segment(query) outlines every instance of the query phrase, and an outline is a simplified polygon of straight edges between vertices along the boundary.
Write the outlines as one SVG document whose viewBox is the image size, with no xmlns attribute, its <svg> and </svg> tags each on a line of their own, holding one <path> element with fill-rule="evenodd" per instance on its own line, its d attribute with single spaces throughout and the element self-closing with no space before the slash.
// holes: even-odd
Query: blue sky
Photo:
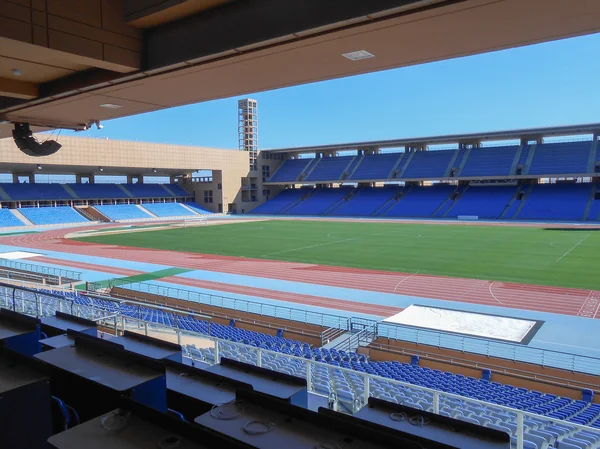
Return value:
<svg viewBox="0 0 600 449">
<path fill-rule="evenodd" d="M 600 121 L 600 90 L 597 85 L 600 78 L 600 34 L 474 56 L 247 95 L 259 101 L 259 145 L 261 149 L 342 142 L 533 127 L 584 123 Z M 233 148 L 237 148 L 237 101 L 241 96 L 104 122 L 104 129 L 77 134 L 120 139 Z"/>
</svg>

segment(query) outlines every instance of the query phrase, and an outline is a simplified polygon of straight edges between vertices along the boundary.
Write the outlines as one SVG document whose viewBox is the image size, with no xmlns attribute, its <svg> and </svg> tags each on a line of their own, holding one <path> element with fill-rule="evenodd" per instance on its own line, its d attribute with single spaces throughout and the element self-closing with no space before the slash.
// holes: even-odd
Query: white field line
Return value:
<svg viewBox="0 0 600 449">
<path fill-rule="evenodd" d="M 591 234 L 588 234 L 578 242 L 572 247 L 563 254 L 557 261 L 558 262 L 559 262 L 573 250 L 586 240 Z"/>
</svg>

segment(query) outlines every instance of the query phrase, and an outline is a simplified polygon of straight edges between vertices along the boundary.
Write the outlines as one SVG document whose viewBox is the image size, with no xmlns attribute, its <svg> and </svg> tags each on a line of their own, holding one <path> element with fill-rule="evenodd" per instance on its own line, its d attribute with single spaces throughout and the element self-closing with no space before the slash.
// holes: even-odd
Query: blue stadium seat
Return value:
<svg viewBox="0 0 600 449">
<path fill-rule="evenodd" d="M 122 184 L 123 187 L 136 198 L 164 198 L 170 197 L 174 196 L 161 185 L 163 184 L 144 184 L 139 183 L 135 184 Z"/>
<path fill-rule="evenodd" d="M 284 190 L 273 198 L 255 208 L 251 213 L 254 214 L 275 214 L 279 213 L 287 207 L 300 200 L 304 196 L 312 192 L 312 189 L 288 189 Z"/>
<path fill-rule="evenodd" d="M 518 146 L 509 146 L 507 147 L 477 148 L 471 149 L 465 164 L 459 174 L 460 177 L 504 176 L 509 176 L 512 165 L 518 149 Z"/>
<path fill-rule="evenodd" d="M 297 205 L 286 211 L 286 214 L 291 215 L 318 215 L 322 214 L 337 203 L 341 201 L 355 189 L 352 187 L 339 187 L 341 188 L 329 189 L 323 188 L 315 189 L 312 195 L 297 204 Z"/>
<path fill-rule="evenodd" d="M 484 219 L 498 219 L 502 214 L 517 191 L 517 186 L 469 186 L 466 190 L 459 198 L 448 212 L 443 216 L 451 218 L 455 218 L 462 215 L 466 215 L 477 216 Z"/>
<path fill-rule="evenodd" d="M 212 213 L 206 209 L 205 209 L 196 203 L 194 202 L 186 202 L 185 205 L 199 214 L 207 214 Z"/>
<path fill-rule="evenodd" d="M 269 180 L 269 181 L 274 182 L 293 182 L 297 180 L 297 179 L 307 166 L 313 159 L 305 159 L 292 159 L 284 161 L 283 163 Z"/>
<path fill-rule="evenodd" d="M 0 210 L 0 227 L 9 227 L 26 226 L 26 224 L 16 217 L 10 210 L 4 208 Z"/>
<path fill-rule="evenodd" d="M 351 162 L 355 160 L 355 156 L 348 156 L 344 157 L 339 157 L 321 158 L 315 167 L 310 173 L 306 179 L 306 181 L 335 181 L 340 179 Z"/>
<path fill-rule="evenodd" d="M 155 215 L 159 217 L 167 217 L 190 216 L 197 216 L 197 214 L 183 206 L 179 203 L 146 203 L 141 206 Z"/>
<path fill-rule="evenodd" d="M 72 223 L 86 223 L 90 222 L 73 208 L 68 206 L 60 206 L 58 207 L 41 207 L 19 208 L 18 210 L 30 221 L 35 225 L 67 224 Z"/>
<path fill-rule="evenodd" d="M 550 174 L 584 174 L 588 173 L 588 165 L 592 142 L 588 141 L 585 142 L 551 143 L 537 145 L 531 165 L 527 174 L 537 175 Z"/>
<path fill-rule="evenodd" d="M 416 152 L 410 161 L 409 165 L 402 174 L 402 178 L 407 179 L 439 179 L 445 176 L 452 158 L 455 156 L 458 150 L 439 150 L 437 151 L 424 151 Z"/>
<path fill-rule="evenodd" d="M 385 216 L 394 217 L 430 217 L 455 190 L 456 186 L 444 184 L 437 184 L 427 187 L 413 187 L 390 209 L 385 214 Z"/>
<path fill-rule="evenodd" d="M 389 154 L 366 155 L 354 173 L 349 179 L 354 180 L 383 180 L 388 178 L 391 174 L 392 169 L 404 155 L 404 153 L 387 153 Z"/>
<path fill-rule="evenodd" d="M 116 199 L 129 198 L 129 196 L 120 188 L 115 184 L 67 184 L 68 187 L 75 192 L 78 197 L 82 199 Z"/>
<path fill-rule="evenodd" d="M 536 220 L 553 220 L 576 221 L 582 220 L 589 197 L 590 199 L 592 184 L 556 183 L 558 184 L 543 184 L 535 185 L 526 199 L 521 210 L 516 218 L 523 220 L 529 219 Z"/>
<path fill-rule="evenodd" d="M 516 413 L 497 408 L 494 404 L 593 427 L 600 427 L 600 404 L 567 398 L 499 383 L 395 361 L 372 362 L 365 355 L 333 349 L 315 348 L 303 342 L 243 329 L 205 321 L 190 316 L 176 315 L 167 311 L 83 296 L 73 292 L 41 290 L 39 291 L 63 296 L 81 305 L 102 309 L 110 313 L 117 312 L 126 316 L 216 337 L 221 339 L 270 350 L 276 353 L 324 362 L 330 367 L 323 365 L 314 366 L 312 377 L 316 391 L 327 395 L 334 392 L 340 401 L 349 409 L 356 398 L 364 396 L 364 380 L 360 373 L 366 373 L 379 376 L 370 380 L 370 393 L 375 397 L 429 411 L 433 410 L 433 394 L 420 389 L 392 383 L 385 379 L 396 380 L 417 386 L 454 394 L 464 398 L 440 396 L 440 410 L 442 414 L 503 431 L 512 436 L 517 435 Z M 528 417 L 524 419 L 526 447 L 576 447 L 580 448 L 595 447 L 600 441 L 599 435 L 569 427 L 565 424 L 556 424 L 543 418 Z M 262 359 L 262 366 L 295 375 L 306 376 L 306 365 L 300 360 L 282 358 L 266 352 Z M 255 364 L 253 351 L 220 342 L 221 355 Z M 214 349 L 198 349 L 189 345 L 186 351 L 198 359 L 215 362 Z M 470 403 L 465 398 L 477 399 L 488 404 Z M 338 371 L 336 367 L 347 368 L 348 372 Z M 49 298 L 42 298 L 43 303 L 48 305 Z"/>
<path fill-rule="evenodd" d="M 135 205 L 133 204 L 124 204 L 120 205 L 99 205 L 93 206 L 104 215 L 112 220 L 140 219 L 144 219 L 151 218 L 152 216 Z"/>
<path fill-rule="evenodd" d="M 389 201 L 402 191 L 402 188 L 398 186 L 389 186 L 380 188 L 365 188 L 359 191 L 346 202 L 344 203 L 331 214 L 335 216 L 370 216 L 374 214 Z"/>
<path fill-rule="evenodd" d="M 0 184 L 0 187 L 9 195 L 12 200 L 22 201 L 29 200 L 58 200 L 73 199 L 73 197 L 61 184 L 21 183 L 7 184 Z"/>
</svg>

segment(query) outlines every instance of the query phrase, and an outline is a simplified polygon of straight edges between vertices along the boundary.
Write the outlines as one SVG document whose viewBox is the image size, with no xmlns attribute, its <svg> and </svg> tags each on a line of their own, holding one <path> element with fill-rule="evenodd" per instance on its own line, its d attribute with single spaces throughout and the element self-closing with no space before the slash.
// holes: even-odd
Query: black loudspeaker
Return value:
<svg viewBox="0 0 600 449">
<path fill-rule="evenodd" d="M 58 151 L 63 146 L 54 140 L 48 140 L 40 144 L 33 136 L 28 123 L 16 123 L 13 132 L 13 138 L 17 146 L 21 151 L 30 156 L 37 157 L 48 156 Z"/>
</svg>

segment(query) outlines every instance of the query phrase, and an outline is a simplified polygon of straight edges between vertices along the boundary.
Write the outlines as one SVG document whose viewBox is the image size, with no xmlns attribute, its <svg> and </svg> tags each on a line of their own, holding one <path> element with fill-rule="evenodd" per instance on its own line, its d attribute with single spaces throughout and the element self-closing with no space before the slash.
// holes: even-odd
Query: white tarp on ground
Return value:
<svg viewBox="0 0 600 449">
<path fill-rule="evenodd" d="M 430 307 L 412 305 L 401 312 L 382 321 L 385 322 L 413 326 L 447 332 L 451 332 L 487 338 L 516 342 L 521 342 L 536 323 L 536 321 L 496 316 Z"/>
<path fill-rule="evenodd" d="M 0 253 L 0 258 L 13 260 L 24 259 L 41 256 L 41 254 L 37 253 L 28 252 L 20 251 L 16 251 L 12 252 Z"/>
</svg>

